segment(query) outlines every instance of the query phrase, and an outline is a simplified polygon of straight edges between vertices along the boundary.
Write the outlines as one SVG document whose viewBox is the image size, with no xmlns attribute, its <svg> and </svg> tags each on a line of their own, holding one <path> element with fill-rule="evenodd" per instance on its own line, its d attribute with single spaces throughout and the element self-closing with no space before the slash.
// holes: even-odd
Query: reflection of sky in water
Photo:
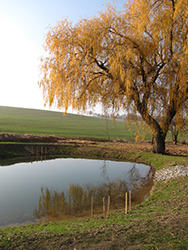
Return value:
<svg viewBox="0 0 188 250">
<path fill-rule="evenodd" d="M 47 187 L 51 190 L 55 190 L 60 192 L 68 190 L 70 184 L 81 184 L 89 183 L 95 185 L 102 182 L 102 183 L 108 180 L 112 181 L 120 178 L 128 183 L 127 174 L 134 165 L 133 163 L 125 162 L 116 162 L 99 160 L 77 159 L 56 159 L 47 161 L 28 163 L 22 163 L 0 168 L 0 225 L 19 222 L 23 222 L 27 220 L 32 220 L 33 209 L 38 205 L 38 201 L 41 193 L 41 187 Z M 146 176 L 150 168 L 151 167 L 141 164 L 136 164 L 136 169 L 138 170 L 141 177 Z"/>
</svg>

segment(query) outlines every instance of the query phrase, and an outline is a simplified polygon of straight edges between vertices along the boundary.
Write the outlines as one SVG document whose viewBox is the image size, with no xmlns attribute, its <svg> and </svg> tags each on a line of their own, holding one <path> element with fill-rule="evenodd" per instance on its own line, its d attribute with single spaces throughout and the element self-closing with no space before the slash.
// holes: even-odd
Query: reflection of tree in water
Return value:
<svg viewBox="0 0 188 250">
<path fill-rule="evenodd" d="M 152 177 L 153 173 L 153 169 L 151 167 L 150 169 L 146 176 L 143 177 L 140 172 L 139 170 L 140 169 L 136 167 L 136 163 L 133 163 L 131 169 L 127 172 L 125 172 L 125 176 L 124 183 L 126 184 L 126 188 L 130 190 L 138 189 L 147 183 Z M 106 181 L 110 183 L 110 179 L 108 171 L 109 166 L 108 165 L 106 161 L 104 161 L 103 166 L 102 164 L 101 171 L 102 175 Z M 126 161 L 125 164 L 126 166 Z"/>
<path fill-rule="evenodd" d="M 70 185 L 69 190 L 66 194 L 63 192 L 59 193 L 55 191 L 50 192 L 48 188 L 45 189 L 41 188 L 41 195 L 39 199 L 38 207 L 34 209 L 33 215 L 38 219 L 47 217 L 49 218 L 53 217 L 55 218 L 59 217 L 64 218 L 69 218 L 69 216 L 85 216 L 90 213 L 91 201 L 91 197 L 93 197 L 94 203 L 95 213 L 102 213 L 102 201 L 103 197 L 111 196 L 111 208 L 116 209 L 122 207 L 124 203 L 124 195 L 127 190 L 125 183 L 119 179 L 119 180 L 108 183 L 103 183 L 96 187 L 92 185 L 88 184 L 82 186 L 78 184 L 75 185 L 73 184 Z"/>
<path fill-rule="evenodd" d="M 139 181 L 141 179 L 141 175 L 138 168 L 136 168 L 136 164 L 134 163 L 132 166 L 132 167 L 128 172 L 127 174 L 128 178 L 132 184 L 133 183 Z"/>
<path fill-rule="evenodd" d="M 59 193 L 55 191 L 50 192 L 48 188 L 45 189 L 41 188 L 41 195 L 39 199 L 38 207 L 34 209 L 33 213 L 36 218 L 40 219 L 44 218 L 53 219 L 66 219 L 75 216 L 87 216 L 90 214 L 91 202 L 91 197 L 93 197 L 94 203 L 94 214 L 102 213 L 102 198 L 110 196 L 111 203 L 110 205 L 110 209 L 120 209 L 124 207 L 124 200 L 125 194 L 128 190 L 126 181 L 119 179 L 115 181 L 110 181 L 106 169 L 105 170 L 106 165 L 104 164 L 103 168 L 106 178 L 107 182 L 99 184 L 98 186 L 94 186 L 90 184 L 86 184 L 82 186 L 78 184 L 71 184 L 67 193 L 63 192 Z M 129 172 L 130 177 L 136 180 L 140 180 L 138 185 L 134 184 L 133 197 L 133 202 L 138 203 L 142 202 L 148 189 L 152 189 L 151 188 L 152 183 L 150 179 L 151 177 L 152 171 L 149 171 L 146 177 L 139 179 L 138 170 L 134 166 Z M 136 198 L 135 193 L 138 197 Z"/>
<path fill-rule="evenodd" d="M 139 174 L 139 169 L 136 168 L 136 164 L 133 164 L 133 166 L 128 173 L 128 176 L 130 180 L 131 185 L 130 189 L 132 190 L 132 201 L 138 204 L 142 202 L 149 196 L 151 188 L 153 185 L 153 177 L 154 173 L 153 168 L 150 167 L 150 168 L 146 176 L 142 177 L 140 173 Z"/>
<path fill-rule="evenodd" d="M 119 207 L 119 203 L 120 203 L 124 200 L 125 192 L 127 192 L 128 188 L 126 180 L 118 179 L 115 181 L 111 181 L 110 178 L 108 171 L 109 165 L 108 165 L 106 160 L 104 160 L 103 164 L 101 167 L 101 173 L 105 181 L 105 183 L 103 183 L 101 187 L 102 187 L 103 190 L 106 190 L 106 192 L 103 197 L 111 196 L 111 201 L 113 196 L 114 198 L 112 202 L 114 202 L 114 206 L 117 207 Z"/>
<path fill-rule="evenodd" d="M 149 196 L 151 188 L 153 185 L 153 174 L 154 176 L 153 168 L 150 167 L 150 168 L 146 176 L 143 177 L 140 172 L 139 170 L 140 169 L 136 167 L 136 163 L 133 163 L 131 169 L 127 172 L 125 174 L 125 179 L 123 180 L 123 184 L 125 188 L 124 190 L 131 190 L 132 192 L 132 204 L 138 204 L 142 202 Z M 109 185 L 109 188 L 108 193 L 111 193 L 111 190 L 114 184 L 111 183 L 110 180 L 108 172 L 108 167 L 109 167 L 106 161 L 104 161 L 104 163 L 102 166 L 102 174 L 105 180 L 109 182 L 109 184 L 111 184 L 113 185 Z M 118 196 L 123 196 L 125 195 L 121 192 L 115 194 Z"/>
<path fill-rule="evenodd" d="M 109 165 L 108 165 L 106 160 L 104 160 L 103 165 L 101 167 L 101 174 L 104 179 L 108 182 L 110 182 L 110 180 L 108 172 Z"/>
</svg>

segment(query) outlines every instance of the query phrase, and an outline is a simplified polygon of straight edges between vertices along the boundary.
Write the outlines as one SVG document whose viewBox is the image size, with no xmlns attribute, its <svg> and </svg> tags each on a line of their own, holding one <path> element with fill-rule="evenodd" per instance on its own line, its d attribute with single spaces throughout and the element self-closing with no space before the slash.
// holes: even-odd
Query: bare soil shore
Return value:
<svg viewBox="0 0 188 250">
<path fill-rule="evenodd" d="M 120 152 L 152 152 L 152 145 L 150 141 L 134 142 L 135 141 L 115 140 L 111 141 L 103 139 L 93 138 L 69 138 L 61 137 L 50 135 L 43 135 L 21 134 L 0 133 L 0 142 L 23 142 L 27 143 L 31 142 L 36 143 L 52 143 L 67 144 L 84 145 L 93 146 L 100 143 L 103 143 L 104 147 L 108 144 L 108 150 L 112 150 L 113 152 L 113 147 L 117 149 Z M 175 155 L 184 156 L 188 155 L 188 146 L 186 142 L 180 142 L 176 145 L 169 141 L 169 143 L 167 140 L 166 145 L 166 153 L 170 155 Z"/>
</svg>

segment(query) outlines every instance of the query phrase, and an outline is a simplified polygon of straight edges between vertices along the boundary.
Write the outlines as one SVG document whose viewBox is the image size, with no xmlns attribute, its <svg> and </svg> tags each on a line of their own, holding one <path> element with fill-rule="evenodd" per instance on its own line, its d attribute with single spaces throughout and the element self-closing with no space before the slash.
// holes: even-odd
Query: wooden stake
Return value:
<svg viewBox="0 0 188 250">
<path fill-rule="evenodd" d="M 129 210 L 131 210 L 131 191 L 129 191 Z"/>
<path fill-rule="evenodd" d="M 91 197 L 91 219 L 93 216 L 93 197 Z"/>
<path fill-rule="evenodd" d="M 127 191 L 125 194 L 125 214 L 127 214 L 127 202 L 128 204 L 127 195 Z"/>
<path fill-rule="evenodd" d="M 109 215 L 110 211 L 110 196 L 108 196 L 108 202 L 107 211 L 107 215 Z"/>
<path fill-rule="evenodd" d="M 105 210 L 105 197 L 103 197 L 103 217 L 105 218 L 106 213 Z"/>
</svg>

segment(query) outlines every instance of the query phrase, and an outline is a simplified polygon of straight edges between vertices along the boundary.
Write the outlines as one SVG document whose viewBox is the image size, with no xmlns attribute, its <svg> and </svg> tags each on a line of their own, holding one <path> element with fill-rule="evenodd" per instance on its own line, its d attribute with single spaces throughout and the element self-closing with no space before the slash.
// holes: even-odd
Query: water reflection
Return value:
<svg viewBox="0 0 188 250">
<path fill-rule="evenodd" d="M 125 193 L 129 191 L 126 179 L 118 179 L 115 181 L 111 181 L 108 172 L 108 165 L 105 160 L 101 168 L 103 177 L 107 181 L 96 186 L 88 183 L 84 185 L 74 184 L 70 184 L 68 192 L 63 192 L 51 191 L 47 188 L 41 188 L 41 194 L 39 199 L 38 206 L 34 209 L 33 214 L 37 219 L 46 220 L 59 220 L 68 219 L 74 217 L 80 217 L 89 216 L 91 209 L 91 197 L 93 198 L 94 208 L 94 214 L 98 214 L 102 213 L 102 205 L 103 197 L 107 199 L 110 195 L 110 208 L 111 210 L 124 208 L 125 204 Z M 145 177 L 141 177 L 135 163 L 128 173 L 129 179 L 132 184 L 132 199 L 131 203 L 134 205 L 138 204 L 142 202 L 146 199 L 153 184 L 152 174 L 152 168 Z"/>
<path fill-rule="evenodd" d="M 86 216 L 90 215 L 91 197 L 94 197 L 94 214 L 103 213 L 103 197 L 111 196 L 111 205 L 110 209 L 116 209 L 123 208 L 124 204 L 124 194 L 126 190 L 132 190 L 132 204 L 143 202 L 152 186 L 152 168 L 142 164 L 134 164 L 129 162 L 109 161 L 85 159 L 61 158 L 57 159 L 42 161 L 36 161 L 28 163 L 17 163 L 13 165 L 0 167 L 0 226 L 17 225 L 20 223 L 27 223 L 36 222 L 36 218 L 42 219 L 44 218 L 61 219 L 65 219 L 76 216 Z"/>
</svg>

